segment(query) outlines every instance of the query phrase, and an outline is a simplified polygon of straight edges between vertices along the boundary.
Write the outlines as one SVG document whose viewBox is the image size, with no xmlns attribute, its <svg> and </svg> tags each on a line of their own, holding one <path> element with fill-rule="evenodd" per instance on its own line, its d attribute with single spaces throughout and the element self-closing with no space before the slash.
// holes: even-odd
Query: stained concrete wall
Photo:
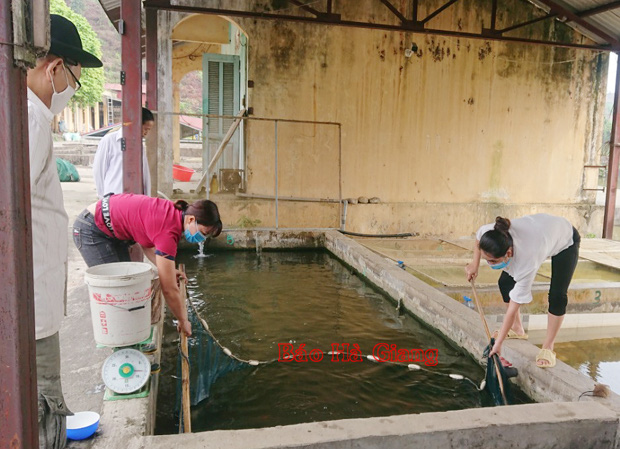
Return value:
<svg viewBox="0 0 620 449">
<path fill-rule="evenodd" d="M 255 82 L 252 105 L 257 116 L 342 122 L 343 126 L 343 158 L 344 196 L 380 196 L 388 202 L 423 202 L 498 201 L 519 204 L 533 202 L 556 203 L 574 202 L 582 198 L 583 167 L 596 147 L 599 129 L 595 129 L 592 114 L 603 91 L 595 83 L 604 59 L 598 52 L 554 49 L 546 47 L 347 28 L 318 26 L 283 22 L 242 20 L 250 41 L 249 76 Z M 284 184 L 290 178 L 306 192 L 331 181 L 331 174 L 314 169 L 314 184 L 297 178 L 308 160 L 330 159 L 338 144 L 333 138 L 324 148 L 311 148 L 298 163 L 296 169 L 279 173 Z M 483 10 L 482 1 L 454 4 L 428 26 L 451 28 L 455 20 L 476 28 L 489 17 L 476 15 L 475 8 Z M 254 174 L 247 180 L 251 189 L 271 188 L 272 177 L 260 175 L 259 168 L 272 162 L 271 145 L 247 149 Z M 377 2 L 348 3 L 347 18 L 355 11 L 368 11 L 378 20 L 388 20 L 390 12 Z M 281 135 L 281 147 L 294 146 L 296 134 L 308 134 L 307 129 Z M 410 59 L 403 53 L 414 41 L 421 49 Z M 248 142 L 253 142 L 252 127 L 248 125 Z"/>
<path fill-rule="evenodd" d="M 327 125 L 278 124 L 278 171 L 280 195 L 338 198 L 341 187 L 343 197 L 379 197 L 387 206 L 361 209 L 351 214 L 347 229 L 360 232 L 399 232 L 411 227 L 424 234 L 468 234 L 495 213 L 514 216 L 537 211 L 566 215 L 582 229 L 601 230 L 602 214 L 598 208 L 577 215 L 569 209 L 577 205 L 591 207 L 593 194 L 582 190 L 586 183 L 591 186 L 594 173 L 583 166 L 598 163 L 602 123 L 601 105 L 604 97 L 607 56 L 598 52 L 417 34 L 267 20 L 239 19 L 238 23 L 247 35 L 249 44 L 248 73 L 254 84 L 250 97 L 255 116 L 342 122 L 342 135 Z M 249 121 L 246 128 L 247 192 L 273 195 L 275 171 L 275 125 Z M 427 27 L 476 32 L 490 24 L 490 8 L 486 0 L 473 0 L 454 4 L 429 22 Z M 396 22 L 396 18 L 378 1 L 337 2 L 337 10 L 345 19 Z M 571 29 L 556 21 L 546 21 L 521 30 L 524 37 L 541 38 L 557 36 L 568 41 L 586 40 Z M 498 28 L 530 19 L 539 12 L 530 4 L 514 0 L 503 3 L 509 12 L 498 15 Z M 419 18 L 443 5 L 443 0 L 421 1 Z M 407 16 L 411 1 L 393 2 Z M 255 1 L 254 6 L 277 9 L 275 2 Z M 404 52 L 415 42 L 420 49 L 408 59 Z M 224 6 L 250 8 L 247 2 L 231 1 Z M 223 6 L 216 0 L 193 3 L 203 6 Z M 304 225 L 316 226 L 310 217 Z"/>
<path fill-rule="evenodd" d="M 203 43 L 207 42 L 212 43 L 227 44 L 229 41 L 229 26 L 227 21 L 216 16 L 196 15 L 193 15 L 182 18 L 176 25 L 171 36 L 172 40 L 181 41 Z"/>
</svg>

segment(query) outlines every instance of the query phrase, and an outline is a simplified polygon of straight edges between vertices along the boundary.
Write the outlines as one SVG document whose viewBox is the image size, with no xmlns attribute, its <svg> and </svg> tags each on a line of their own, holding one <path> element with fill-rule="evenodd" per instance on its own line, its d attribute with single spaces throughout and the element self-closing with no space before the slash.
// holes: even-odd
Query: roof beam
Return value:
<svg viewBox="0 0 620 449">
<path fill-rule="evenodd" d="M 426 23 L 446 9 L 450 6 L 458 1 L 459 0 L 449 0 L 449 1 L 430 14 L 424 19 L 420 22 L 424 24 Z"/>
<path fill-rule="evenodd" d="M 389 0 L 379 0 L 395 15 L 396 15 L 403 24 L 409 22 L 407 18 L 402 15 L 399 10 L 392 5 Z"/>
<path fill-rule="evenodd" d="M 491 28 L 490 28 L 492 32 L 495 32 L 496 28 L 497 8 L 497 0 L 492 0 L 491 22 Z"/>
<path fill-rule="evenodd" d="M 287 0 L 302 9 L 318 17 L 324 14 L 314 9 L 298 0 Z"/>
<path fill-rule="evenodd" d="M 557 17 L 557 13 L 549 13 L 547 15 L 518 24 L 499 30 L 496 30 L 497 33 L 501 34 L 526 26 L 530 25 L 537 22 Z"/>
<path fill-rule="evenodd" d="M 613 51 L 620 51 L 620 42 L 609 36 L 612 43 L 598 44 L 593 45 L 550 41 L 541 39 L 531 39 L 505 36 L 497 31 L 483 30 L 479 33 L 447 30 L 425 28 L 423 23 L 407 19 L 406 23 L 396 24 L 365 22 L 342 20 L 340 13 L 315 17 L 243 10 L 236 10 L 198 6 L 172 5 L 170 0 L 144 0 L 144 7 L 188 13 L 205 14 L 211 14 L 234 17 L 241 17 L 257 19 L 275 19 L 306 23 L 385 30 L 390 31 L 399 31 L 474 39 L 491 40 L 545 45 L 568 48 L 574 48 Z M 598 32 L 603 33 L 591 24 L 590 28 L 596 28 Z"/>
<path fill-rule="evenodd" d="M 302 2 L 299 0 L 287 0 L 302 9 L 314 15 L 318 19 L 322 19 L 328 21 L 334 21 L 340 19 L 340 14 L 332 14 L 332 1 L 328 0 L 326 7 L 328 12 L 319 11 Z"/>
</svg>

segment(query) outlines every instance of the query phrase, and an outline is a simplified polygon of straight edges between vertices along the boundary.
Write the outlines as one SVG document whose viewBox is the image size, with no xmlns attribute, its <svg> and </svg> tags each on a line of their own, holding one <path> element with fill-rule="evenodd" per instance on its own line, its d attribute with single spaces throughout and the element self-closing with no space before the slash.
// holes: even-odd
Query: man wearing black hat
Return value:
<svg viewBox="0 0 620 449">
<path fill-rule="evenodd" d="M 41 448 L 50 449 L 64 448 L 66 441 L 66 415 L 71 414 L 64 402 L 60 378 L 60 360 L 59 331 L 65 311 L 66 295 L 68 236 L 68 218 L 64 208 L 62 192 L 53 153 L 51 125 L 54 116 L 62 111 L 80 86 L 81 67 L 102 67 L 101 61 L 93 55 L 83 50 L 80 36 L 74 24 L 63 16 L 51 15 L 51 44 L 49 54 L 37 60 L 36 66 L 27 72 L 31 202 L 32 216 L 33 263 L 35 304 L 36 352 L 37 365 L 39 444 Z"/>
</svg>

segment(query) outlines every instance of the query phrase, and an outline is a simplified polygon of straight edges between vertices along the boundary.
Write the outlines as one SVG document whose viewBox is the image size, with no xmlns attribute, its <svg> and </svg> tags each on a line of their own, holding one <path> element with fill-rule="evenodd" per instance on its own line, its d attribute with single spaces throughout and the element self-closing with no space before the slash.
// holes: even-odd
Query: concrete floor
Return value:
<svg viewBox="0 0 620 449">
<path fill-rule="evenodd" d="M 74 219 L 86 206 L 97 200 L 96 192 L 91 167 L 78 167 L 82 181 L 73 183 L 61 183 L 64 196 L 65 208 L 69 217 L 69 227 L 66 231 L 69 235 L 69 267 L 67 313 L 60 332 L 62 382 L 66 403 L 73 412 L 84 411 L 95 411 L 100 413 L 105 389 L 101 376 L 101 368 L 104 360 L 112 351 L 106 348 L 97 349 L 93 336 L 87 288 L 84 282 L 84 273 L 87 267 L 72 240 L 71 230 Z M 91 448 L 92 440 L 70 441 L 68 448 Z"/>
</svg>

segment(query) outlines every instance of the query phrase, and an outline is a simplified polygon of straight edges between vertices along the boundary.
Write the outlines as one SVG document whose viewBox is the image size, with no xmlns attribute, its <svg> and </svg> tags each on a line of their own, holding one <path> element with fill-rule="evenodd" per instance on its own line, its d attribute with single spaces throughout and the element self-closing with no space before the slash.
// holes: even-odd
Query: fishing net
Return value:
<svg viewBox="0 0 620 449">
<path fill-rule="evenodd" d="M 192 407 L 209 398 L 211 388 L 218 379 L 232 372 L 265 364 L 276 362 L 277 359 L 267 361 L 245 360 L 238 357 L 220 343 L 211 332 L 207 323 L 198 313 L 193 304 L 189 300 L 188 316 L 192 324 L 192 338 L 188 339 L 189 344 L 188 357 L 190 369 L 190 400 Z M 410 371 L 424 370 L 437 375 L 446 376 L 456 380 L 463 380 L 471 384 L 479 391 L 486 390 L 491 397 L 494 405 L 509 405 L 515 403 L 509 379 L 518 375 L 517 368 L 503 366 L 498 355 L 487 357 L 494 343 L 492 338 L 483 355 L 487 360 L 486 374 L 484 385 L 479 388 L 475 383 L 463 375 L 452 373 L 443 373 L 428 369 L 413 363 L 393 363 L 406 366 Z M 179 381 L 177 385 L 177 411 L 181 408 L 182 385 L 181 380 L 181 363 L 183 356 L 178 357 L 177 373 Z M 368 355 L 361 355 L 362 360 L 373 362 L 373 358 Z M 331 356 L 331 352 L 325 352 L 325 356 Z"/>
<path fill-rule="evenodd" d="M 188 357 L 190 369 L 190 400 L 192 407 L 204 400 L 209 398 L 211 388 L 218 379 L 234 371 L 266 364 L 277 362 L 278 359 L 267 360 L 263 361 L 241 359 L 220 343 L 210 330 L 206 320 L 199 316 L 197 311 L 190 300 L 191 306 L 188 310 L 188 316 L 192 324 L 192 338 L 189 339 Z M 383 361 L 383 365 L 401 365 L 410 371 L 424 371 L 434 375 L 448 377 L 454 380 L 460 380 L 470 383 L 477 391 L 481 390 L 472 380 L 460 374 L 454 373 L 445 373 L 424 367 L 416 363 L 402 362 L 389 362 Z M 177 410 L 180 409 L 182 390 L 181 375 L 181 363 L 183 355 L 179 355 L 177 369 L 179 382 L 177 384 Z M 363 362 L 378 363 L 374 357 L 370 355 L 348 353 L 344 351 L 339 354 L 359 357 Z M 333 356 L 333 351 L 324 351 L 322 355 L 329 357 Z M 284 358 L 293 358 L 292 354 Z"/>
<path fill-rule="evenodd" d="M 513 367 L 504 367 L 501 362 L 500 358 L 496 353 L 491 357 L 488 356 L 495 342 L 495 338 L 491 338 L 490 342 L 482 356 L 487 358 L 486 376 L 485 379 L 485 385 L 484 389 L 489 393 L 493 400 L 494 405 L 510 405 L 514 403 L 513 395 L 511 391 L 509 379 L 518 375 L 517 369 Z"/>
<path fill-rule="evenodd" d="M 192 406 L 208 398 L 211 387 L 219 378 L 231 372 L 251 366 L 246 362 L 242 361 L 228 355 L 226 349 L 219 345 L 194 311 L 191 307 L 187 312 L 192 325 L 192 338 L 188 339 L 188 356 L 190 368 L 190 397 Z M 181 382 L 178 382 L 177 389 L 178 404 L 180 405 L 181 391 Z M 180 380 L 182 356 L 178 358 L 177 372 Z"/>
</svg>

